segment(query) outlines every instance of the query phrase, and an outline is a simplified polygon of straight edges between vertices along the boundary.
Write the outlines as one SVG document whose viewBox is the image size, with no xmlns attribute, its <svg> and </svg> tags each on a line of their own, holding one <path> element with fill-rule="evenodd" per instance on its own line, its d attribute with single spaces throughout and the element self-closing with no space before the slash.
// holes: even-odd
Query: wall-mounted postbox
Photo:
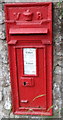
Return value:
<svg viewBox="0 0 63 120">
<path fill-rule="evenodd" d="M 14 114 L 18 114 L 41 115 L 52 115 L 52 108 L 51 110 L 52 102 L 52 3 L 46 2 L 48 3 L 26 3 L 6 4 L 5 7 L 5 11 L 6 21 L 5 19 L 6 25 L 6 32 L 8 48 L 9 58 L 10 70 L 11 82 L 12 92 L 12 96 L 13 110 Z"/>
</svg>

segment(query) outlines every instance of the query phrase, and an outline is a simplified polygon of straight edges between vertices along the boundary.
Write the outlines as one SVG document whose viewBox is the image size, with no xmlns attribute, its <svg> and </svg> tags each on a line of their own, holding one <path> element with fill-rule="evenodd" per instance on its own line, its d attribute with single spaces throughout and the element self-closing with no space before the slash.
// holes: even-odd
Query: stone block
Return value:
<svg viewBox="0 0 63 120">
<path fill-rule="evenodd" d="M 61 0 L 11 0 L 13 1 L 9 0 L 5 0 L 3 1 L 8 3 L 11 2 L 9 3 L 16 2 L 59 2 Z"/>
<path fill-rule="evenodd" d="M 15 2 L 15 0 L 4 0 L 4 2 L 11 3 Z"/>
<path fill-rule="evenodd" d="M 61 75 L 61 67 L 60 66 L 56 66 L 55 69 L 54 73 L 57 74 Z"/>
<path fill-rule="evenodd" d="M 5 33 L 4 32 L 0 32 L 0 39 L 4 40 L 5 38 Z"/>
<path fill-rule="evenodd" d="M 0 13 L 0 25 L 3 21 L 3 15 L 1 10 Z"/>
</svg>

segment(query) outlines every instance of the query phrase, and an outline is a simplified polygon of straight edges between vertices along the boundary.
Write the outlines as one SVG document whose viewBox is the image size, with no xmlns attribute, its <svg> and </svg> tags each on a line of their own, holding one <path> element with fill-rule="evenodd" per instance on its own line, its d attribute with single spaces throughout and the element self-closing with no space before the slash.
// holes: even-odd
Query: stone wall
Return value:
<svg viewBox="0 0 63 120">
<path fill-rule="evenodd" d="M 62 6 L 61 9 L 62 16 L 61 25 L 61 57 L 62 55 L 61 64 L 61 81 L 62 79 L 61 84 L 61 91 L 62 103 L 62 109 L 63 107 L 63 3 L 60 5 Z M 63 116 L 63 108 L 61 113 L 62 113 Z"/>
<path fill-rule="evenodd" d="M 4 4 L 10 2 L 11 2 L 11 0 L 0 0 L 0 119 L 3 118 L 25 118 L 34 119 L 34 118 L 38 120 L 42 119 L 41 120 L 43 119 L 43 116 L 28 116 L 20 115 L 22 116 L 17 115 L 13 115 L 12 110 L 11 99 L 11 95 L 10 78 L 9 70 L 8 57 L 8 52 L 6 40 L 6 36 L 5 32 L 6 33 L 4 21 L 5 20 L 4 9 Z M 59 7 L 58 4 L 59 0 L 56 0 L 58 1 L 54 3 L 54 0 L 53 1 L 53 105 L 54 105 L 53 110 L 53 114 L 52 119 L 53 117 L 56 118 L 54 117 L 58 118 L 61 117 L 61 111 L 62 101 L 63 101 L 62 99 L 63 95 L 61 93 L 63 90 L 62 85 L 63 87 L 63 82 L 60 80 L 63 80 L 63 77 L 61 77 L 61 72 L 63 75 L 63 71 L 62 73 L 61 71 L 63 67 L 62 61 L 63 61 L 62 59 L 63 55 L 62 50 L 63 42 L 62 44 L 63 38 L 63 34 L 62 36 L 63 28 L 61 32 L 61 20 L 63 24 L 63 21 L 61 19 L 61 4 Z M 18 0 L 12 0 L 13 3 L 14 2 L 39 2 L 52 1 L 52 0 L 20 0 L 22 1 Z"/>
</svg>

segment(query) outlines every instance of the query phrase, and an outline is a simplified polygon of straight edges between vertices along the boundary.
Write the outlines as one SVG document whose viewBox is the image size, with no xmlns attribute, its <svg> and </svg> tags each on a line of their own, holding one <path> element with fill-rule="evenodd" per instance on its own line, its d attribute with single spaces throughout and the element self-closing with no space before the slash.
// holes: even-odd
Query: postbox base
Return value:
<svg viewBox="0 0 63 120">
<path fill-rule="evenodd" d="M 18 111 L 13 113 L 16 115 L 34 115 L 47 116 L 52 116 L 52 111 L 51 113 L 49 112 L 24 112 Z"/>
</svg>

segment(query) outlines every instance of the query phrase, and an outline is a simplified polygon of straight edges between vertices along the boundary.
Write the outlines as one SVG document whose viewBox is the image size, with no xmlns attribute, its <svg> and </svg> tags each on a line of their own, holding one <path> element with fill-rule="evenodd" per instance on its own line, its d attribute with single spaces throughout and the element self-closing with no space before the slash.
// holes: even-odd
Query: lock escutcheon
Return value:
<svg viewBox="0 0 63 120">
<path fill-rule="evenodd" d="M 21 77 L 21 85 L 25 87 L 31 86 L 29 87 L 34 86 L 34 82 L 33 78 L 29 78 Z"/>
</svg>

